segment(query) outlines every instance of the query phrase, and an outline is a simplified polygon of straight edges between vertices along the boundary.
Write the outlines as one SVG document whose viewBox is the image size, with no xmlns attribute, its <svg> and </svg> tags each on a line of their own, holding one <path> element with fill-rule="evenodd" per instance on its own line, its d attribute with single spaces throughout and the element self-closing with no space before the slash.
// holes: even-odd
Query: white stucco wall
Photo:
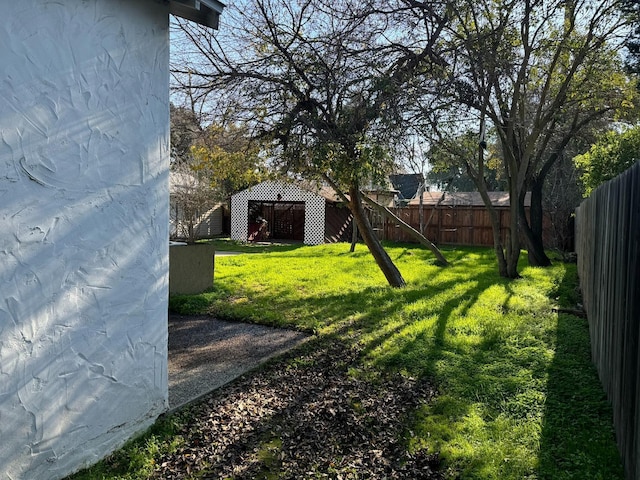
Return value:
<svg viewBox="0 0 640 480">
<path fill-rule="evenodd" d="M 239 241 L 247 241 L 248 235 L 248 201 L 273 201 L 295 202 L 304 201 L 305 207 L 304 245 L 316 245 L 324 243 L 325 213 L 326 200 L 321 196 L 292 184 L 267 181 L 235 194 L 231 198 L 231 239 Z"/>
<path fill-rule="evenodd" d="M 0 479 L 56 479 L 103 456 L 135 432 L 149 425 L 167 406 L 168 188 L 168 64 L 169 48 L 167 4 L 150 0 L 17 0 L 0 2 L 0 247 Z"/>
</svg>

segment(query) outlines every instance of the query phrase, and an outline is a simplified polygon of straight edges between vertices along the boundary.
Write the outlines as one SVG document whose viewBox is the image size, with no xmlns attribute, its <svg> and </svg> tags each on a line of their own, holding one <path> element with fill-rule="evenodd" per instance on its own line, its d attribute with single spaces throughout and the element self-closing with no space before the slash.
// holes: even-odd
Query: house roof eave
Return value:
<svg viewBox="0 0 640 480">
<path fill-rule="evenodd" d="M 219 18 L 226 5 L 217 0 L 169 0 L 170 9 L 170 13 L 174 15 L 214 29 L 218 29 L 219 23 Z"/>
</svg>

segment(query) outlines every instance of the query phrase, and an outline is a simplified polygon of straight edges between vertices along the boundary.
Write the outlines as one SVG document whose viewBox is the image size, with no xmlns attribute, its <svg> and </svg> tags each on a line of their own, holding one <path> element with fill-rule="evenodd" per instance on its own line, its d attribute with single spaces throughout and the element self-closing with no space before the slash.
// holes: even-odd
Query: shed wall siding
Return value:
<svg viewBox="0 0 640 480">
<path fill-rule="evenodd" d="M 150 0 L 57 0 L 0 1 L 0 64 L 2 68 L 0 95 L 0 263 L 0 479 L 57 479 L 104 456 L 133 434 L 149 425 L 168 406 L 167 381 L 168 213 L 168 99 L 169 64 L 168 5 Z"/>
<path fill-rule="evenodd" d="M 308 245 L 316 245 L 324 243 L 325 209 L 326 200 L 320 196 L 291 184 L 283 184 L 276 182 L 265 182 L 233 195 L 231 199 L 231 239 L 239 241 L 247 241 L 248 235 L 248 201 L 271 201 L 296 202 L 301 201 L 305 202 L 305 212 L 304 243 Z"/>
</svg>

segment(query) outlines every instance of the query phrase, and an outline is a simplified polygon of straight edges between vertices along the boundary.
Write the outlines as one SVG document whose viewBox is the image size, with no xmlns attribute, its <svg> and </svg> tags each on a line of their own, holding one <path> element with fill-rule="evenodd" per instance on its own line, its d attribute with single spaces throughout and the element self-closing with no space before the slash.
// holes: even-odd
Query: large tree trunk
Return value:
<svg viewBox="0 0 640 480">
<path fill-rule="evenodd" d="M 499 275 L 503 277 L 507 277 L 507 262 L 504 251 L 501 234 L 501 228 L 499 215 L 494 207 L 488 194 L 488 189 L 484 179 L 484 119 L 482 117 L 480 131 L 481 131 L 480 140 L 478 147 L 478 168 L 477 172 L 467 160 L 465 163 L 468 174 L 476 186 L 479 192 L 489 214 L 492 229 L 494 244 L 494 249 L 497 259 Z"/>
<path fill-rule="evenodd" d="M 494 249 L 498 265 L 498 272 L 501 277 L 508 277 L 507 257 L 505 255 L 505 249 L 502 241 L 500 220 L 498 212 L 496 211 L 491 202 L 486 185 L 480 177 L 473 175 L 467 163 L 467 171 L 477 187 L 482 199 L 489 214 L 492 230 L 494 245 Z"/>
<path fill-rule="evenodd" d="M 484 149 L 486 148 L 485 137 L 485 109 L 488 103 L 488 98 L 487 96 L 480 120 L 480 137 L 478 145 L 478 159 L 477 171 L 469 161 L 465 161 L 467 172 L 477 188 L 488 212 L 490 217 L 494 243 L 494 249 L 497 259 L 499 275 L 503 277 L 509 277 L 509 269 L 508 258 L 509 247 L 507 244 L 507 254 L 505 257 L 505 249 L 502 240 L 500 220 L 499 214 L 494 207 L 489 196 L 487 187 L 484 176 Z"/>
<path fill-rule="evenodd" d="M 494 249 L 497 259 L 499 275 L 506 278 L 515 278 L 510 276 L 509 263 L 510 254 L 509 256 L 510 247 L 509 243 L 510 239 L 507 239 L 507 255 L 505 255 L 505 249 L 502 240 L 500 220 L 498 212 L 494 207 L 488 194 L 488 191 L 483 181 L 471 176 L 478 189 L 482 199 L 489 214 L 492 229 L 494 244 Z"/>
<path fill-rule="evenodd" d="M 518 179 L 519 168 L 514 158 L 509 163 L 510 176 L 509 185 L 510 211 L 509 232 L 507 243 L 506 259 L 507 263 L 506 278 L 514 279 L 519 277 L 518 268 L 517 270 L 520 253 L 519 224 L 519 209 L 520 191 Z"/>
<path fill-rule="evenodd" d="M 492 230 L 494 242 L 494 251 L 495 251 L 498 264 L 499 275 L 503 277 L 507 277 L 507 261 L 504 252 L 504 248 L 502 243 L 500 223 L 499 214 L 493 206 L 490 199 L 486 186 L 482 183 L 476 181 L 476 186 L 478 186 L 479 192 L 487 210 L 491 221 Z"/>
<path fill-rule="evenodd" d="M 424 191 L 425 181 L 423 178 L 418 190 L 419 200 L 419 233 L 424 236 L 425 235 L 424 214 L 424 195 L 423 197 Z M 432 209 L 432 216 L 434 211 L 436 209 Z"/>
<path fill-rule="evenodd" d="M 386 207 L 378 203 L 364 194 L 362 197 L 364 201 L 377 211 L 386 217 L 397 223 L 402 230 L 411 236 L 434 253 L 440 265 L 445 266 L 449 264 L 447 260 L 436 246 L 419 232 L 401 219 Z"/>
<path fill-rule="evenodd" d="M 520 253 L 519 229 L 518 225 L 519 221 L 519 217 L 518 196 L 515 196 L 515 200 L 512 196 L 511 199 L 510 214 L 511 218 L 507 243 L 506 259 L 507 265 L 505 278 L 515 279 L 520 277 L 517 269 Z"/>
<path fill-rule="evenodd" d="M 531 186 L 531 205 L 529 215 L 529 219 L 527 219 L 526 210 L 524 201 L 525 197 L 525 191 L 520 195 L 519 204 L 519 214 L 523 233 L 527 244 L 529 265 L 545 267 L 551 265 L 551 261 L 546 254 L 544 247 L 542 235 L 543 231 L 542 185 L 542 182 L 539 182 L 534 179 Z"/>
<path fill-rule="evenodd" d="M 401 274 L 383 247 L 380 241 L 375 234 L 365 213 L 362 203 L 362 199 L 358 185 L 351 185 L 349 189 L 349 207 L 354 217 L 355 222 L 364 241 L 379 267 L 385 276 L 390 286 L 398 288 L 407 285 Z"/>
</svg>

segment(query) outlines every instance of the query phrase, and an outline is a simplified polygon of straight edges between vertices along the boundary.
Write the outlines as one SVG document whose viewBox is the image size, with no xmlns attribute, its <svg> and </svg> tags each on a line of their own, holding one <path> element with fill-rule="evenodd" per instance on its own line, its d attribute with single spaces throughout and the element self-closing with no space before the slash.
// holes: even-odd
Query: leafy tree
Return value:
<svg viewBox="0 0 640 480">
<path fill-rule="evenodd" d="M 640 159 L 640 125 L 621 132 L 617 131 L 610 131 L 606 133 L 586 152 L 575 157 L 575 163 L 582 172 L 580 179 L 584 188 L 584 197 L 589 196 L 593 190 L 603 183 L 615 177 L 629 168 Z"/>
<path fill-rule="evenodd" d="M 214 125 L 202 128 L 199 114 L 192 108 L 170 104 L 171 136 L 172 221 L 176 224 L 177 237 L 184 238 L 189 242 L 195 242 L 196 228 L 202 216 L 218 201 L 226 199 L 229 195 L 269 178 L 270 174 L 259 152 L 259 148 L 250 142 L 246 129 L 233 125 L 225 127 Z"/>
<path fill-rule="evenodd" d="M 208 187 L 217 200 L 223 200 L 232 194 L 268 179 L 273 176 L 268 167 L 259 145 L 252 141 L 247 128 L 234 124 L 225 125 L 213 124 L 203 128 L 200 119 L 201 115 L 192 108 L 170 104 L 171 122 L 171 148 L 173 164 L 183 163 L 188 165 L 187 171 L 201 179 L 208 179 Z"/>
<path fill-rule="evenodd" d="M 630 31 L 627 38 L 626 45 L 628 51 L 628 55 L 626 62 L 628 68 L 630 72 L 636 75 L 640 75 L 640 2 L 637 0 L 624 0 L 622 6 L 623 12 L 628 15 L 632 23 Z"/>
<path fill-rule="evenodd" d="M 500 274 L 511 279 L 518 276 L 517 267 L 520 250 L 520 231 L 527 241 L 530 264 L 549 265 L 542 240 L 542 188 L 551 169 L 579 132 L 591 123 L 606 117 L 613 118 L 620 110 L 633 105 L 635 89 L 624 73 L 618 53 L 629 25 L 628 18 L 620 14 L 621 0 L 527 0 L 520 2 L 508 0 L 461 0 L 452 12 L 448 33 L 452 55 L 445 69 L 446 77 L 453 80 L 455 87 L 448 92 L 462 106 L 456 109 L 457 125 L 469 126 L 475 123 L 480 132 L 485 132 L 485 123 L 495 131 L 508 184 L 511 205 L 510 236 L 505 246 L 498 237 L 494 241 Z M 479 171 L 471 172 L 486 205 L 491 210 L 484 182 L 484 136 L 478 135 L 477 163 Z M 524 215 L 524 197 L 527 190 L 532 190 L 531 218 Z"/>
<path fill-rule="evenodd" d="M 247 129 L 237 125 L 231 125 L 224 127 L 218 124 L 212 124 L 205 129 L 199 141 L 190 150 L 193 160 L 191 165 L 193 170 L 209 180 L 210 187 L 214 189 L 217 199 L 224 199 L 235 193 L 273 177 L 274 175 L 269 169 L 258 145 L 252 142 Z"/>
<path fill-rule="evenodd" d="M 404 115 L 418 75 L 427 71 L 440 60 L 437 50 L 439 37 L 446 23 L 446 2 L 430 2 L 418 5 L 401 0 L 364 2 L 349 0 L 328 3 L 321 0 L 249 0 L 230 7 L 223 18 L 231 24 L 214 34 L 191 24 L 180 24 L 185 36 L 200 55 L 195 66 L 187 57 L 174 71 L 174 78 L 188 78 L 192 85 L 211 96 L 217 92 L 225 105 L 225 112 L 232 111 L 236 118 L 252 126 L 257 135 L 271 146 L 271 160 L 284 171 L 312 179 L 324 178 L 338 191 L 348 193 L 348 204 L 363 239 L 391 286 L 402 287 L 405 281 L 371 228 L 362 203 L 361 186 L 380 180 L 393 166 L 389 148 L 403 133 Z"/>
</svg>

